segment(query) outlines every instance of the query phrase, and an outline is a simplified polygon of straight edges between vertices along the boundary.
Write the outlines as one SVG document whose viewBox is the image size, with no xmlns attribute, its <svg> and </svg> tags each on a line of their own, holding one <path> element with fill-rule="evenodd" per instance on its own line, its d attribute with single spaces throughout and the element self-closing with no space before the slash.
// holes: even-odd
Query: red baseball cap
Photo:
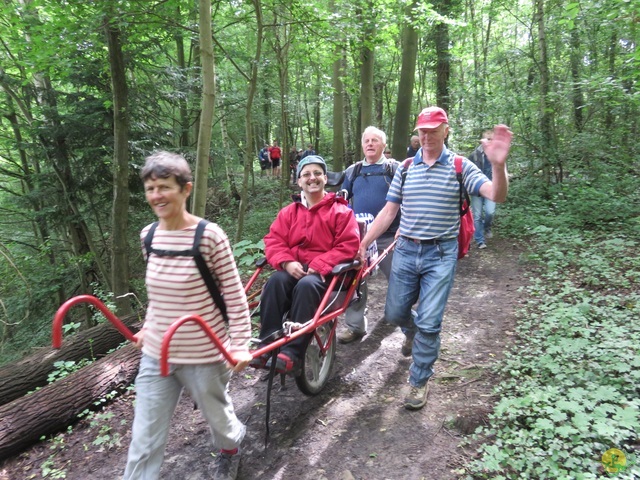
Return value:
<svg viewBox="0 0 640 480">
<path fill-rule="evenodd" d="M 447 114 L 442 108 L 438 107 L 427 107 L 422 110 L 418 116 L 417 122 L 414 131 L 423 128 L 436 128 L 443 123 L 448 123 L 448 119 Z"/>
</svg>

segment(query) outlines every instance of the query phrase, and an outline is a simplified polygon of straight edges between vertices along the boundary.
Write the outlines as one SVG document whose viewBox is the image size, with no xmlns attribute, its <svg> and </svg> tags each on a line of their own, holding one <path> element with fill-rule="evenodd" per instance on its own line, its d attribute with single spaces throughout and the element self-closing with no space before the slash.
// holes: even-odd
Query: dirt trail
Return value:
<svg viewBox="0 0 640 480">
<path fill-rule="evenodd" d="M 274 381 L 271 411 L 271 443 L 264 449 L 266 385 L 252 368 L 232 380 L 231 391 L 238 415 L 248 426 L 239 478 L 244 480 L 263 479 L 303 479 L 444 480 L 458 478 L 461 465 L 474 450 L 459 447 L 461 439 L 485 421 L 494 399 L 490 394 L 497 380 L 488 369 L 501 356 L 505 346 L 513 340 L 514 311 L 519 302 L 518 288 L 526 282 L 518 258 L 521 249 L 506 240 L 494 239 L 485 251 L 474 250 L 459 264 L 455 283 L 445 315 L 441 354 L 431 386 L 427 406 L 416 413 L 402 408 L 410 360 L 399 354 L 403 335 L 398 329 L 378 321 L 382 316 L 387 283 L 382 275 L 372 279 L 369 310 L 369 333 L 360 343 L 338 346 L 336 366 L 331 381 L 317 397 L 307 397 L 298 390 L 292 379 L 288 379 L 286 390 L 280 391 Z M 133 395 L 128 395 L 111 404 L 104 413 L 113 416 L 92 426 L 85 420 L 54 442 L 44 442 L 0 464 L 0 480 L 18 480 L 42 478 L 65 478 L 71 480 L 120 478 L 124 468 L 131 424 Z M 207 425 L 186 395 L 175 413 L 161 478 L 172 480 L 197 480 L 210 478 L 211 449 Z M 50 456 L 51 466 L 63 469 L 66 477 L 43 476 L 42 465 Z M 93 444 L 104 426 L 110 427 L 101 445 Z"/>
</svg>

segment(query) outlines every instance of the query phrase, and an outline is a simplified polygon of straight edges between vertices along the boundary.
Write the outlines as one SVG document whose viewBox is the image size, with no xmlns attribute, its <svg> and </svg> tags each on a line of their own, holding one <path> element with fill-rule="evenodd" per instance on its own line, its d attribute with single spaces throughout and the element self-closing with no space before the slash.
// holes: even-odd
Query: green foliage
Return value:
<svg viewBox="0 0 640 480">
<path fill-rule="evenodd" d="M 97 450 L 100 452 L 121 446 L 121 436 L 118 432 L 113 432 L 109 422 L 115 414 L 111 412 L 100 412 L 93 415 L 90 421 L 90 427 L 93 429 L 98 429 L 98 434 L 91 444 L 100 448 Z"/>
<path fill-rule="evenodd" d="M 71 374 L 92 363 L 92 360 L 87 359 L 83 359 L 77 362 L 75 361 L 58 361 L 53 363 L 54 371 L 50 372 L 47 378 L 48 383 L 52 383 L 58 380 L 62 379 Z"/>
<path fill-rule="evenodd" d="M 627 469 L 615 478 L 635 478 L 640 472 L 633 446 L 640 428 L 640 404 L 637 387 L 640 383 L 640 324 L 637 320 L 640 316 L 640 262 L 636 253 L 640 247 L 632 218 L 638 214 L 637 205 L 626 207 L 622 212 L 610 211 L 611 207 L 634 202 L 627 197 L 624 202 L 604 195 L 596 195 L 594 188 L 562 185 L 550 190 L 554 195 L 545 200 L 532 196 L 527 198 L 534 207 L 528 209 L 524 197 L 508 208 L 501 220 L 503 228 L 512 234 L 525 233 L 532 248 L 526 259 L 536 271 L 524 293 L 528 300 L 518 314 L 518 339 L 499 368 L 502 380 L 495 392 L 500 398 L 491 417 L 491 425 L 478 431 L 475 438 L 488 440 L 480 449 L 481 458 L 470 465 L 469 471 L 476 478 L 596 479 L 600 477 L 602 455 L 610 448 L 618 448 L 627 455 Z M 608 192 L 620 187 L 611 182 L 600 184 L 600 191 Z M 600 220 L 589 223 L 590 231 L 583 228 L 585 217 Z M 605 231 L 601 223 L 613 217 Z M 581 204 L 589 199 L 589 209 Z M 595 196 L 601 203 L 590 200 Z"/>
<path fill-rule="evenodd" d="M 264 256 L 263 249 L 264 251 L 264 244 L 263 240 L 254 243 L 248 240 L 243 240 L 233 245 L 233 252 L 238 268 L 241 273 L 255 269 L 255 261 Z"/>
</svg>

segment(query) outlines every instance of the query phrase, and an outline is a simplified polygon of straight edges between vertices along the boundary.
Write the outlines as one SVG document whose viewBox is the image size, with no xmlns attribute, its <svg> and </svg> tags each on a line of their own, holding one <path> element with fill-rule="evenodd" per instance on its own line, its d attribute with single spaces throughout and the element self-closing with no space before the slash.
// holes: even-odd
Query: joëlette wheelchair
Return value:
<svg viewBox="0 0 640 480">
<path fill-rule="evenodd" d="M 336 319 L 345 312 L 351 302 L 358 298 L 358 287 L 362 281 L 374 271 L 378 264 L 391 249 L 392 245 L 367 267 L 360 268 L 358 260 L 337 265 L 333 270 L 328 288 L 312 319 L 291 319 L 284 322 L 282 329 L 276 332 L 268 339 L 262 339 L 271 342 L 263 347 L 250 351 L 254 358 L 277 350 L 290 341 L 305 335 L 311 334 L 299 368 L 294 371 L 296 383 L 302 392 L 308 395 L 315 395 L 320 392 L 329 379 L 334 364 L 336 349 L 335 335 L 337 324 Z M 68 300 L 58 309 L 54 317 L 52 329 L 53 348 L 60 348 L 62 341 L 62 328 L 64 319 L 70 309 L 79 304 L 90 304 L 100 311 L 115 328 L 130 342 L 135 343 L 137 339 L 133 332 L 99 299 L 90 295 L 79 295 Z M 169 351 L 172 337 L 179 328 L 190 322 L 198 324 L 212 342 L 230 364 L 236 364 L 220 340 L 199 315 L 191 314 L 177 319 L 165 333 L 162 344 L 161 357 L 161 374 L 167 376 L 169 371 Z M 264 257 L 256 263 L 256 269 L 245 286 L 250 308 L 254 311 L 259 307 L 261 290 L 251 291 L 266 265 Z"/>
</svg>

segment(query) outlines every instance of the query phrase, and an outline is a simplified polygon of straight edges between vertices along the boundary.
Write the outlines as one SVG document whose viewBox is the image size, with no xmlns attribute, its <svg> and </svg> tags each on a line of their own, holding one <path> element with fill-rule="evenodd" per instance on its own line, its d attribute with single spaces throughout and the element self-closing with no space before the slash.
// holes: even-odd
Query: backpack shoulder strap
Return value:
<svg viewBox="0 0 640 480">
<path fill-rule="evenodd" d="M 414 158 L 415 157 L 410 157 L 406 159 L 402 162 L 402 164 L 403 170 L 401 174 L 401 189 L 400 187 L 401 191 L 403 187 L 407 176 L 408 170 L 411 166 L 413 162 Z"/>
<path fill-rule="evenodd" d="M 398 161 L 394 160 L 386 160 L 385 167 L 385 172 L 389 177 L 392 181 L 394 177 L 398 167 L 400 164 Z"/>
<path fill-rule="evenodd" d="M 455 155 L 454 160 L 454 164 L 456 175 L 457 180 L 460 186 L 460 216 L 465 215 L 469 211 L 470 201 L 469 195 L 464 185 L 462 172 L 463 170 L 463 157 L 459 155 Z"/>
<path fill-rule="evenodd" d="M 221 312 L 225 323 L 229 323 L 226 306 L 222 295 L 219 290 L 202 254 L 199 247 L 205 229 L 209 222 L 203 218 L 197 225 L 192 249 L 195 262 L 200 273 L 217 307 Z"/>
<path fill-rule="evenodd" d="M 144 245 L 146 253 L 147 263 L 149 258 L 149 257 L 153 250 L 151 246 L 154 234 L 159 222 L 154 222 L 151 226 L 144 240 Z"/>
<path fill-rule="evenodd" d="M 359 161 L 354 164 L 354 168 L 350 177 L 349 176 L 350 183 L 353 185 L 354 180 L 360 175 L 362 168 L 363 164 L 363 160 Z"/>
</svg>

